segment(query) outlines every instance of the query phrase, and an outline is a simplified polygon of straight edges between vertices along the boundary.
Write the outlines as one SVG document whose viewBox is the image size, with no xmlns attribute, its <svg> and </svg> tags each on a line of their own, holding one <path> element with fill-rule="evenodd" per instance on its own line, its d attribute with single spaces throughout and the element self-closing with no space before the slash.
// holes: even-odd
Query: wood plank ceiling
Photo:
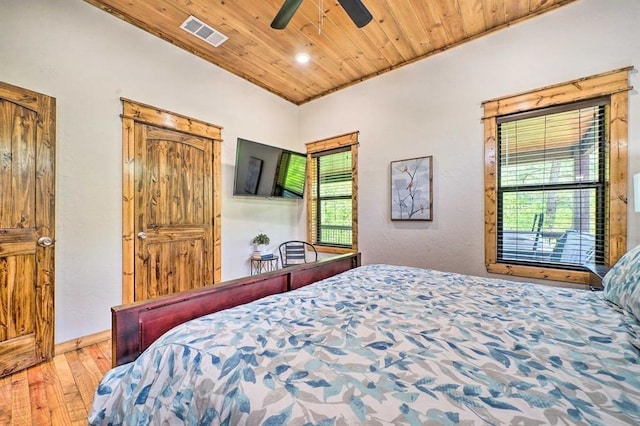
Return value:
<svg viewBox="0 0 640 426">
<path fill-rule="evenodd" d="M 273 30 L 270 24 L 284 0 L 84 0 L 99 8 L 280 96 L 298 105 L 500 29 L 570 3 L 574 0 L 363 0 L 373 16 L 372 22 L 359 30 L 335 0 L 305 0 L 285 30 Z M 191 14 L 230 38 L 220 46 L 215 48 L 179 27 Z M 305 66 L 295 62 L 294 58 L 297 52 L 307 52 L 312 58 Z"/>
</svg>

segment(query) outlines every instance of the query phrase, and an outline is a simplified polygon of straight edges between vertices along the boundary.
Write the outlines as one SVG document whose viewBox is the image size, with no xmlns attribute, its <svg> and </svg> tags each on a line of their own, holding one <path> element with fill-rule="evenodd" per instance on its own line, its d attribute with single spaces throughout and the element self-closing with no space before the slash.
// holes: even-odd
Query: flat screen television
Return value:
<svg viewBox="0 0 640 426">
<path fill-rule="evenodd" d="M 252 196 L 272 198 L 302 199 L 304 195 L 304 189 L 306 177 L 306 155 L 297 152 L 244 139 L 238 137 L 237 144 L 233 194 L 237 196 Z"/>
</svg>

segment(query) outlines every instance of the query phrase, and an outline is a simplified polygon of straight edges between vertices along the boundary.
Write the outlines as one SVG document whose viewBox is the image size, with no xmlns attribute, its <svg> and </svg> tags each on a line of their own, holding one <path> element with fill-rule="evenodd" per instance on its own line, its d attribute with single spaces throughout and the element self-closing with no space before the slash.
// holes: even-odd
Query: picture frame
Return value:
<svg viewBox="0 0 640 426">
<path fill-rule="evenodd" d="M 247 176 L 245 181 L 244 192 L 255 195 L 257 192 L 260 178 L 263 164 L 263 160 L 252 156 L 249 158 L 249 162 L 247 172 Z"/>
<path fill-rule="evenodd" d="M 391 215 L 391 220 L 398 221 L 433 221 L 432 208 L 432 165 L 433 161 L 432 156 L 426 156 L 415 158 L 402 160 L 392 161 L 390 165 Z"/>
</svg>

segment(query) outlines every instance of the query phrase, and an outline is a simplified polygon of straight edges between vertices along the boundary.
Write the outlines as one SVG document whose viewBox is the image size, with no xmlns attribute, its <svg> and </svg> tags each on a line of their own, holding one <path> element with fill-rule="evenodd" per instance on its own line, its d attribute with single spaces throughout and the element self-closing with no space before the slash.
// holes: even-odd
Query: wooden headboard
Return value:
<svg viewBox="0 0 640 426">
<path fill-rule="evenodd" d="M 361 264 L 361 253 L 353 253 L 333 257 L 276 271 L 229 281 L 203 288 L 191 290 L 140 302 L 112 307 L 112 365 L 116 366 L 135 360 L 149 345 L 168 330 L 191 319 L 253 301 L 271 295 L 293 290 L 357 267 Z"/>
</svg>

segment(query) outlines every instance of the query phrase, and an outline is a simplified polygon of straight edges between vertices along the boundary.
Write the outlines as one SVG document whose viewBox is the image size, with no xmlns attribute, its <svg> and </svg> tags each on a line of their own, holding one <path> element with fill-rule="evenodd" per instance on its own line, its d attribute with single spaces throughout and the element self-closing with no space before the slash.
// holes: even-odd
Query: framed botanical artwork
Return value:
<svg viewBox="0 0 640 426">
<path fill-rule="evenodd" d="M 261 159 L 251 156 L 249 160 L 248 171 L 244 189 L 246 193 L 253 194 L 257 194 L 258 187 L 262 169 L 263 161 Z"/>
<path fill-rule="evenodd" d="M 391 220 L 428 221 L 432 221 L 432 156 L 416 158 L 391 162 Z"/>
</svg>

